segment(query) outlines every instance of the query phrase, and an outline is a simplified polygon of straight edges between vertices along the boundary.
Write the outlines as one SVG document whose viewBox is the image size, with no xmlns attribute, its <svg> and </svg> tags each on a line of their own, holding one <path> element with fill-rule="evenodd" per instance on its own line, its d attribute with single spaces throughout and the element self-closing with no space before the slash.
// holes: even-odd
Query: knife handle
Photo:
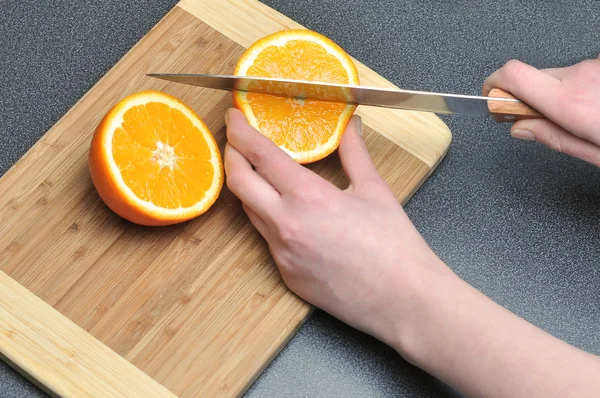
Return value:
<svg viewBox="0 0 600 398">
<path fill-rule="evenodd" d="M 494 119 L 498 122 L 512 122 L 525 119 L 545 119 L 546 117 L 528 105 L 522 102 L 512 102 L 488 100 L 488 108 Z M 487 96 L 492 97 L 516 99 L 517 98 L 505 91 L 498 88 L 493 88 Z"/>
</svg>

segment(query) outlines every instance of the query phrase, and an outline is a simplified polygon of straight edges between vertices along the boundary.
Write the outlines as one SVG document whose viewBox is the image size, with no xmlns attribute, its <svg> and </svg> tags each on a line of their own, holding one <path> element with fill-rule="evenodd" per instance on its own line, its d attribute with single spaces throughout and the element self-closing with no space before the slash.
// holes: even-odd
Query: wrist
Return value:
<svg viewBox="0 0 600 398">
<path fill-rule="evenodd" d="M 439 320 L 449 300 L 463 289 L 468 286 L 440 260 L 436 259 L 427 265 L 413 268 L 404 283 L 404 287 L 398 300 L 399 308 L 395 309 L 396 315 L 390 331 L 384 336 L 384 341 L 398 352 L 411 364 L 419 366 L 427 352 L 430 336 L 435 333 L 435 328 L 441 327 Z"/>
</svg>

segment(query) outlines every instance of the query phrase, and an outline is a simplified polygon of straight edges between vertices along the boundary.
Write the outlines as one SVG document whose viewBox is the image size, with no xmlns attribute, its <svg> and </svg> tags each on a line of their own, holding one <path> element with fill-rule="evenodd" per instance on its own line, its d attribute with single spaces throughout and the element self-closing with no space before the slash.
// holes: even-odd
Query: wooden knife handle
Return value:
<svg viewBox="0 0 600 398">
<path fill-rule="evenodd" d="M 512 102 L 489 100 L 488 103 L 488 108 L 496 122 L 512 122 L 524 119 L 545 119 L 546 117 L 528 105 L 522 102 L 516 103 Z M 489 97 L 507 98 L 516 99 L 511 94 L 503 90 L 496 88 L 490 90 Z"/>
</svg>

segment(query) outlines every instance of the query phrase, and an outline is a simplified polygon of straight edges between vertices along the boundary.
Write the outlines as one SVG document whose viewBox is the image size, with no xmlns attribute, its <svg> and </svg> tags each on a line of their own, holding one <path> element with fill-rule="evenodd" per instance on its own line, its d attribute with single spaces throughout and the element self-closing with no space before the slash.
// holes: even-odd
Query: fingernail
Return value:
<svg viewBox="0 0 600 398">
<path fill-rule="evenodd" d="M 225 124 L 228 125 L 230 120 L 230 116 L 229 114 L 231 110 L 232 109 L 228 109 L 225 114 Z"/>
<path fill-rule="evenodd" d="M 518 139 L 531 141 L 535 141 L 535 136 L 532 131 L 525 129 L 516 129 L 511 131 L 511 136 L 514 138 Z"/>
<path fill-rule="evenodd" d="M 360 116 L 356 115 L 354 121 L 356 130 L 361 138 L 362 136 L 363 138 L 363 127 L 362 120 Z"/>
</svg>

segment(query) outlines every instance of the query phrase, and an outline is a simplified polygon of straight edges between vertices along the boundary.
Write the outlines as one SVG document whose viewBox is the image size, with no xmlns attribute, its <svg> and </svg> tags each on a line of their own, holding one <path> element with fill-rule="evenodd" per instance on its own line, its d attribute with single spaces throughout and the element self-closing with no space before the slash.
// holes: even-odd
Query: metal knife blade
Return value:
<svg viewBox="0 0 600 398">
<path fill-rule="evenodd" d="M 204 74 L 177 74 L 155 73 L 148 76 L 179 83 L 221 90 L 235 91 L 234 90 L 266 94 L 303 100 L 312 100 L 342 102 L 351 104 L 431 112 L 443 114 L 457 114 L 469 116 L 486 117 L 491 114 L 487 103 L 491 100 L 512 103 L 521 103 L 518 99 L 510 98 L 490 97 L 415 91 L 411 90 L 391 89 L 307 81 L 245 76 L 214 75 Z"/>
</svg>

